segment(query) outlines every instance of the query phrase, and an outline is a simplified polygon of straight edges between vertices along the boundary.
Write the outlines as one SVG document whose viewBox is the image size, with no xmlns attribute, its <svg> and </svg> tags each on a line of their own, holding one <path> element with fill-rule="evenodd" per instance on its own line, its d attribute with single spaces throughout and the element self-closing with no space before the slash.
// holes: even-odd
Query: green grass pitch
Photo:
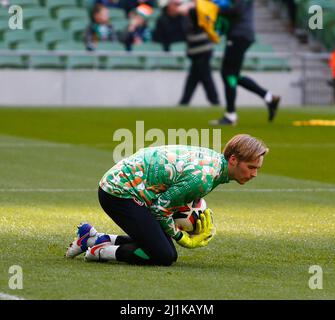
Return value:
<svg viewBox="0 0 335 320">
<path fill-rule="evenodd" d="M 85 263 L 82 256 L 70 261 L 64 258 L 66 247 L 74 238 L 77 224 L 81 221 L 89 221 L 101 232 L 117 233 L 121 232 L 99 207 L 96 190 L 99 179 L 113 164 L 112 150 L 119 142 L 113 142 L 113 133 L 119 128 L 128 128 L 134 132 L 136 119 L 145 121 L 145 130 L 159 128 L 166 132 L 170 128 L 208 128 L 208 120 L 220 117 L 222 110 L 214 108 L 115 109 L 67 108 L 0 108 L 0 115 L 0 297 L 6 294 L 32 299 L 335 299 L 335 127 L 293 127 L 292 122 L 296 120 L 321 119 L 335 119 L 335 107 L 314 108 L 282 108 L 273 124 L 268 124 L 265 108 L 239 109 L 239 126 L 223 128 L 221 132 L 223 144 L 236 133 L 248 133 L 261 138 L 271 147 L 257 178 L 243 187 L 234 182 L 219 187 L 205 198 L 214 212 L 217 234 L 207 248 L 189 250 L 178 247 L 179 259 L 172 267 L 148 267 L 132 266 L 120 263 Z M 23 290 L 13 290 L 8 287 L 9 267 L 17 264 L 23 269 Z M 317 264 L 323 269 L 323 288 L 312 290 L 309 286 L 309 267 Z"/>
</svg>

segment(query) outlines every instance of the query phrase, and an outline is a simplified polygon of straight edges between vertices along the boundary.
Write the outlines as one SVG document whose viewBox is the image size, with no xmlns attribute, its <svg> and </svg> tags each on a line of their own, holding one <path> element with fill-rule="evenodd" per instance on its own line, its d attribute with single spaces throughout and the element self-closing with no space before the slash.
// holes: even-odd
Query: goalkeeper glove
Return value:
<svg viewBox="0 0 335 320">
<path fill-rule="evenodd" d="M 212 211 L 209 209 L 205 209 L 204 214 L 200 214 L 200 219 L 197 220 L 196 231 L 198 234 L 190 236 L 187 232 L 182 232 L 182 236 L 177 240 L 176 240 L 178 244 L 186 248 L 194 248 L 207 246 L 209 242 L 212 238 L 214 236 L 215 230 L 213 223 L 212 215 Z"/>
</svg>

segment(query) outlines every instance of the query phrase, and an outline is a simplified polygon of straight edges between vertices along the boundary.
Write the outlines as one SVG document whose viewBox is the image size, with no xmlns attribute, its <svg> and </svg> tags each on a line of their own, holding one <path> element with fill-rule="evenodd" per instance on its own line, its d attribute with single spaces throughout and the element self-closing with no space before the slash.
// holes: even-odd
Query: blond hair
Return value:
<svg viewBox="0 0 335 320">
<path fill-rule="evenodd" d="M 251 161 L 255 160 L 261 156 L 263 156 L 268 153 L 269 150 L 262 140 L 260 140 L 247 134 L 238 134 L 229 140 L 224 149 L 223 152 L 225 159 L 228 160 L 232 155 L 236 155 L 237 160 L 242 161 Z"/>
</svg>

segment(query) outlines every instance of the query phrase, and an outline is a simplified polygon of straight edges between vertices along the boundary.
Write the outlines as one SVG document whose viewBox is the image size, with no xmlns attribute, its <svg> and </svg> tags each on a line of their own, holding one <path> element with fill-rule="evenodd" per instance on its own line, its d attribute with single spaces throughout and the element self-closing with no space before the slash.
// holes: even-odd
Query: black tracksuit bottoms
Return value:
<svg viewBox="0 0 335 320">
<path fill-rule="evenodd" d="M 116 260 L 126 262 L 132 264 L 139 264 L 160 265 L 169 266 L 177 260 L 177 252 L 172 239 L 165 233 L 157 220 L 146 206 L 138 201 L 131 199 L 126 199 L 113 196 L 99 188 L 98 194 L 100 205 L 107 214 L 128 236 L 118 236 L 116 245 L 120 245 L 116 252 Z"/>
<path fill-rule="evenodd" d="M 183 95 L 180 101 L 180 104 L 188 105 L 199 82 L 202 84 L 205 90 L 207 98 L 210 103 L 214 105 L 219 104 L 218 96 L 215 84 L 212 77 L 212 72 L 210 64 L 211 58 L 211 52 L 206 52 L 199 54 L 190 56 L 191 62 L 191 66 L 185 83 Z"/>
</svg>

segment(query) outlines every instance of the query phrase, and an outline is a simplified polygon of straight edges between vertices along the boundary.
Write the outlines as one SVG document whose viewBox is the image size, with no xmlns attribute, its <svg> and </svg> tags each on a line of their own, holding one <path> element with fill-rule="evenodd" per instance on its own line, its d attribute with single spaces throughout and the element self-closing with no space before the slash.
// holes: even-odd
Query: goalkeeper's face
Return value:
<svg viewBox="0 0 335 320">
<path fill-rule="evenodd" d="M 263 156 L 261 156 L 257 159 L 252 161 L 239 161 L 233 156 L 232 156 L 229 162 L 230 167 L 230 178 L 237 181 L 238 183 L 242 185 L 249 181 L 257 176 L 258 169 L 260 169 L 263 163 Z"/>
</svg>

